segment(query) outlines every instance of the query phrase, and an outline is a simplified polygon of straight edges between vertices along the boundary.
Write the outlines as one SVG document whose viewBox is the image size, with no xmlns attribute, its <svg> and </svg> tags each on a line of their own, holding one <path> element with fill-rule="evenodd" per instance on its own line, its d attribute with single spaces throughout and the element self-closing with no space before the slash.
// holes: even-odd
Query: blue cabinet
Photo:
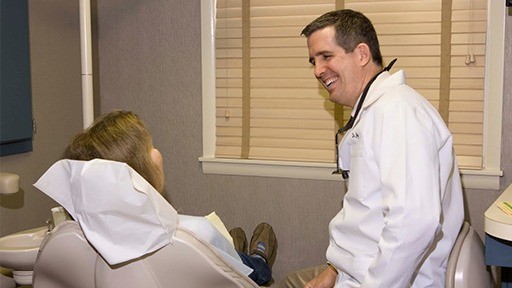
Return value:
<svg viewBox="0 0 512 288">
<path fill-rule="evenodd" d="M 486 265 L 495 266 L 501 267 L 501 288 L 512 288 L 512 241 L 501 239 L 488 234 L 485 234 L 485 255 Z"/>
<path fill-rule="evenodd" d="M 0 0 L 0 41 L 1 45 L 0 50 L 0 64 L 1 68 L 0 75 L 0 156 L 2 156 L 32 151 L 33 120 L 32 111 L 30 69 L 29 31 L 28 12 L 28 0 Z"/>
</svg>

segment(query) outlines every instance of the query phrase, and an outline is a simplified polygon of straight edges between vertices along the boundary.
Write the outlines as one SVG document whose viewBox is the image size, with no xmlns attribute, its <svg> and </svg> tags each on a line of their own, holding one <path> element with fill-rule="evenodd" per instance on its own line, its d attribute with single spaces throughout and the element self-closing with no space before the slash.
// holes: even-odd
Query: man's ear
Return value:
<svg viewBox="0 0 512 288">
<path fill-rule="evenodd" d="M 365 66 L 372 61 L 372 56 L 368 45 L 364 43 L 361 43 L 357 45 L 354 51 L 357 53 L 358 59 L 361 66 Z"/>
</svg>

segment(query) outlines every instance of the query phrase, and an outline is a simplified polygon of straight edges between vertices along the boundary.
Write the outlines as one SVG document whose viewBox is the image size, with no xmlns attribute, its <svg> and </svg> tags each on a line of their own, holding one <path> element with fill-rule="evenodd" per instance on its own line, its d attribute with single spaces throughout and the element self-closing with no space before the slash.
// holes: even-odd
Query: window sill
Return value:
<svg viewBox="0 0 512 288">
<path fill-rule="evenodd" d="M 335 165 L 327 163 L 289 162 L 279 161 L 246 160 L 236 159 L 224 159 L 218 158 L 200 157 L 199 160 L 202 163 L 203 173 L 210 174 L 235 175 L 286 178 L 310 179 L 319 180 L 343 181 L 340 175 L 334 175 L 330 174 L 335 170 Z M 502 175 L 502 170 L 491 170 L 460 170 L 463 187 L 467 189 L 480 189 L 499 190 L 499 179 Z"/>
</svg>

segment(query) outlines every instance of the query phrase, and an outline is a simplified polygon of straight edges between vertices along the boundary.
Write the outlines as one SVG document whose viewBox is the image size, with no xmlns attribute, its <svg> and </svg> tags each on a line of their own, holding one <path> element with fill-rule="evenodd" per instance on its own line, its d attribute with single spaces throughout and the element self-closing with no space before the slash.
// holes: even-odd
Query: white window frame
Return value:
<svg viewBox="0 0 512 288">
<path fill-rule="evenodd" d="M 202 54 L 202 100 L 203 134 L 203 156 L 198 159 L 202 164 L 203 173 L 210 174 L 238 175 L 272 177 L 343 181 L 340 176 L 330 174 L 335 168 L 335 163 L 322 163 L 252 160 L 215 158 L 215 134 L 216 128 L 215 89 L 215 0 L 201 0 L 201 32 Z M 484 113 L 483 166 L 482 170 L 460 170 L 463 188 L 499 190 L 499 179 L 503 174 L 500 166 L 501 146 L 502 108 L 504 70 L 504 55 L 505 21 L 506 8 L 502 1 L 489 0 L 488 15 L 487 45 L 486 56 Z"/>
</svg>

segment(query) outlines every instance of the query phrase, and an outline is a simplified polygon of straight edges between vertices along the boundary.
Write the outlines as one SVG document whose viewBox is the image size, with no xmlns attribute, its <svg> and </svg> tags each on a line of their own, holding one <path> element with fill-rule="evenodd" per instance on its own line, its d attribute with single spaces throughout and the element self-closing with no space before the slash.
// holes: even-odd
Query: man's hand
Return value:
<svg viewBox="0 0 512 288">
<path fill-rule="evenodd" d="M 316 277 L 305 285 L 304 288 L 333 288 L 337 277 L 337 275 L 332 269 L 328 268 L 321 273 Z"/>
</svg>

